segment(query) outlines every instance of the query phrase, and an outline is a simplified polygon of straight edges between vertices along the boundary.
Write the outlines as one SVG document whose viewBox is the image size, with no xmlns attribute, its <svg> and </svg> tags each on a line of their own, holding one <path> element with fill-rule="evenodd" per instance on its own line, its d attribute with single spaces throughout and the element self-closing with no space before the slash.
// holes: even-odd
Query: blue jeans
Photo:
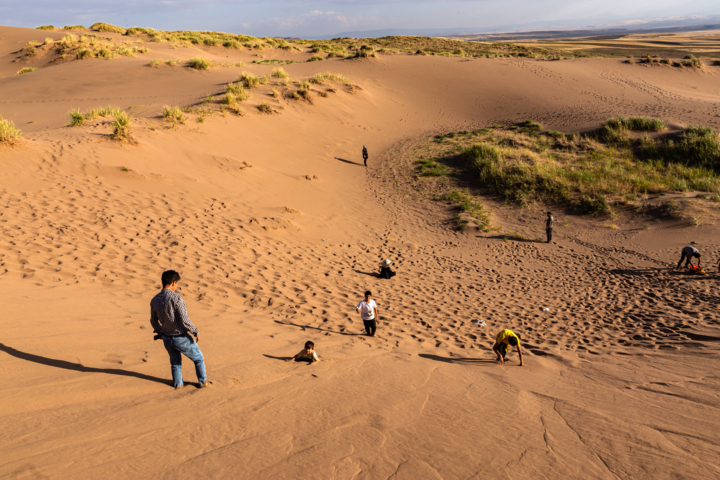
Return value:
<svg viewBox="0 0 720 480">
<path fill-rule="evenodd" d="M 163 336 L 163 342 L 165 347 L 169 354 L 174 387 L 178 387 L 183 386 L 182 371 L 182 353 L 194 362 L 198 381 L 202 385 L 206 382 L 207 378 L 204 362 L 204 357 L 197 344 L 188 333 L 181 336 L 173 337 Z"/>
</svg>

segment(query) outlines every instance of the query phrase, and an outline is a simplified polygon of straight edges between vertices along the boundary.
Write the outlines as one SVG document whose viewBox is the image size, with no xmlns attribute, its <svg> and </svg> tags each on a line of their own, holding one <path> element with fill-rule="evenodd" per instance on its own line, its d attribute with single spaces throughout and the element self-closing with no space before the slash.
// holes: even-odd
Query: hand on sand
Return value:
<svg viewBox="0 0 720 480">
<path fill-rule="evenodd" d="M 503 365 L 504 365 L 504 361 L 501 357 L 498 361 L 498 364 Z"/>
</svg>

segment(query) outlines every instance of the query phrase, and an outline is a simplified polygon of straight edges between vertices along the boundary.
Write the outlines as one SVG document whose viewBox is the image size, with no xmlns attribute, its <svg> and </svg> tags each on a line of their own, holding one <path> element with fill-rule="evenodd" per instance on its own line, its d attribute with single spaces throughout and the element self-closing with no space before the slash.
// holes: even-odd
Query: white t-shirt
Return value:
<svg viewBox="0 0 720 480">
<path fill-rule="evenodd" d="M 364 301 L 364 300 L 360 302 L 356 308 L 360 310 L 362 320 L 370 321 L 375 319 L 375 314 L 374 309 L 378 307 L 372 298 L 369 302 Z"/>
<path fill-rule="evenodd" d="M 699 257 L 699 252 L 696 248 L 689 246 L 687 246 L 683 248 L 682 253 L 689 256 L 694 256 L 698 255 Z"/>
</svg>

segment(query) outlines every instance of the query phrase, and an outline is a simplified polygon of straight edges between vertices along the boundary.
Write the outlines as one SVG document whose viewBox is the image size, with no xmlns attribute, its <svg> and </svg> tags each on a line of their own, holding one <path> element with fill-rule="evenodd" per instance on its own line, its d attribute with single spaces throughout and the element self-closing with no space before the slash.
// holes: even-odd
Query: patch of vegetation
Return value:
<svg viewBox="0 0 720 480">
<path fill-rule="evenodd" d="M 37 68 L 31 67 L 25 67 L 18 71 L 16 74 L 17 75 L 33 72 L 38 70 Z"/>
<path fill-rule="evenodd" d="M 699 59 L 695 57 L 692 55 L 687 55 L 681 63 L 680 61 L 680 65 L 684 67 L 695 68 L 699 68 L 701 69 L 705 67 L 704 63 Z"/>
<path fill-rule="evenodd" d="M 158 68 L 163 65 L 173 66 L 178 65 L 182 62 L 180 60 L 172 59 L 155 59 L 150 62 L 149 66 L 154 68 Z"/>
<path fill-rule="evenodd" d="M 645 117 L 632 117 L 628 118 L 624 117 L 615 117 L 607 120 L 604 125 L 604 128 L 615 130 L 646 131 L 663 131 L 666 127 L 666 122 L 660 119 Z"/>
<path fill-rule="evenodd" d="M 269 114 L 273 113 L 273 110 L 269 104 L 265 102 L 264 102 L 257 106 L 257 108 L 260 112 L 261 113 L 265 114 Z"/>
<path fill-rule="evenodd" d="M 85 30 L 86 28 L 84 26 L 80 25 L 67 25 L 62 28 L 64 30 Z"/>
<path fill-rule="evenodd" d="M 114 130 L 110 137 L 114 140 L 125 143 L 136 143 L 135 139 L 131 136 L 132 120 L 126 112 L 120 112 L 112 123 Z"/>
<path fill-rule="evenodd" d="M 308 62 L 323 61 L 325 58 L 319 55 L 313 55 L 306 61 Z"/>
<path fill-rule="evenodd" d="M 99 32 L 103 32 L 125 34 L 127 29 L 121 27 L 101 22 L 98 22 L 90 26 L 90 30 L 95 30 Z"/>
<path fill-rule="evenodd" d="M 237 83 L 230 83 L 226 88 L 226 95 L 231 94 L 236 100 L 241 102 L 247 100 L 250 96 L 243 86 Z"/>
<path fill-rule="evenodd" d="M 212 67 L 212 62 L 205 58 L 200 57 L 196 57 L 188 60 L 188 66 L 197 70 L 207 70 Z"/>
<path fill-rule="evenodd" d="M 424 177 L 436 177 L 448 175 L 450 173 L 450 169 L 446 165 L 438 163 L 431 159 L 421 159 L 417 161 L 419 166 L 418 171 L 418 175 Z"/>
<path fill-rule="evenodd" d="M 242 72 L 238 80 L 245 88 L 252 89 L 257 87 L 260 83 L 260 79 L 256 76 L 249 72 Z"/>
<path fill-rule="evenodd" d="M 344 84 L 349 85 L 351 84 L 350 80 L 345 77 L 341 75 L 327 72 L 316 74 L 308 80 L 311 83 L 322 85 L 329 83 L 340 83 Z"/>
<path fill-rule="evenodd" d="M 171 107 L 165 104 L 162 108 L 162 117 L 164 121 L 170 123 L 174 123 L 185 124 L 186 118 L 182 111 L 179 107 Z"/>
<path fill-rule="evenodd" d="M 280 65 L 298 63 L 297 61 L 291 60 L 290 60 L 269 59 L 265 60 L 255 60 L 252 62 L 253 64 L 268 65 Z"/>
<path fill-rule="evenodd" d="M 271 73 L 271 76 L 277 78 L 283 79 L 287 79 L 289 78 L 289 74 L 287 72 L 286 73 L 282 67 L 277 67 L 279 68 L 274 68 Z"/>
<path fill-rule="evenodd" d="M 472 218 L 472 221 L 482 230 L 487 231 L 491 230 L 490 218 L 492 213 L 490 209 L 486 208 L 483 204 L 481 200 L 475 197 L 467 190 L 452 190 L 441 197 L 441 198 L 452 203 L 463 213 Z M 455 217 L 454 222 L 460 230 L 464 230 L 469 223 L 469 220 L 465 219 L 460 215 Z"/>
<path fill-rule="evenodd" d="M 119 107 L 113 106 L 109 106 L 105 107 L 97 107 L 87 110 L 84 112 L 78 109 L 69 110 L 68 114 L 70 117 L 70 122 L 67 126 L 78 126 L 83 125 L 85 121 L 92 120 L 103 117 L 114 116 L 121 115 L 122 111 Z"/>
<path fill-rule="evenodd" d="M 37 27 L 36 28 L 36 29 L 43 30 L 47 30 L 51 31 L 58 30 L 57 28 L 52 25 L 42 25 Z"/>
<path fill-rule="evenodd" d="M 0 145 L 14 145 L 18 144 L 22 136 L 22 132 L 18 129 L 17 129 L 12 121 L 6 120 L 0 117 Z"/>
</svg>

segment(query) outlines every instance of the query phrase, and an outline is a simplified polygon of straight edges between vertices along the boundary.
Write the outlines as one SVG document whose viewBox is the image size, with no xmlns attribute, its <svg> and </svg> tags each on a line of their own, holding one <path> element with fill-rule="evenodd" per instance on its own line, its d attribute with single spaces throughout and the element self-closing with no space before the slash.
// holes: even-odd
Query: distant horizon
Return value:
<svg viewBox="0 0 720 480">
<path fill-rule="evenodd" d="M 720 3 L 712 0 L 637 0 L 631 4 L 618 0 L 480 0 L 390 0 L 383 2 L 376 0 L 276 0 L 272 1 L 244 0 L 229 1 L 209 0 L 194 1 L 184 0 L 135 0 L 96 2 L 88 0 L 69 0 L 61 4 L 48 0 L 39 0 L 31 4 L 0 5 L 0 17 L 7 26 L 34 28 L 40 25 L 52 24 L 58 27 L 77 24 L 88 26 L 96 22 L 105 22 L 127 28 L 133 26 L 166 30 L 218 31 L 259 36 L 319 39 L 346 36 L 384 36 L 409 32 L 414 35 L 439 36 L 485 34 L 556 30 L 620 28 L 640 28 L 644 24 L 679 22 L 702 24 L 707 21 L 720 21 Z"/>
</svg>

